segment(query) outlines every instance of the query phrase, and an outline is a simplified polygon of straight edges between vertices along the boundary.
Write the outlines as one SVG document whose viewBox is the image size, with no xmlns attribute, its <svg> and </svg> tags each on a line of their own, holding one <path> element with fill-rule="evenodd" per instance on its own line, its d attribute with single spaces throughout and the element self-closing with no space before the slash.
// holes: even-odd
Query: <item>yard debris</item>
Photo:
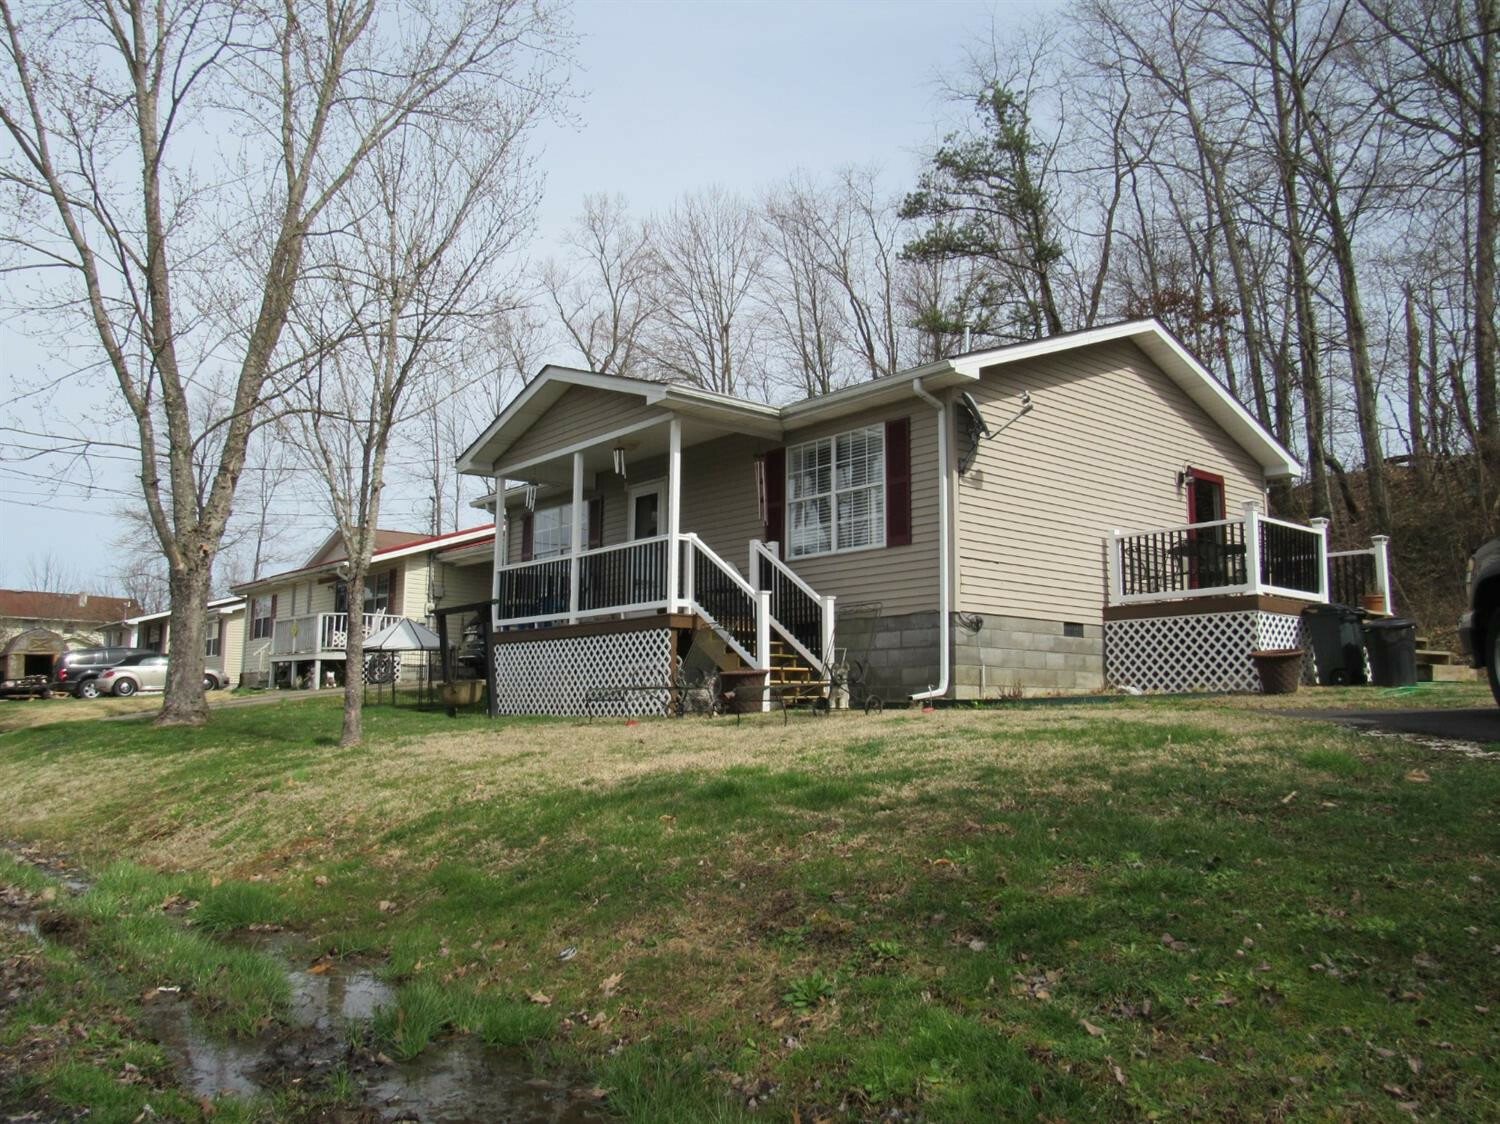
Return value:
<svg viewBox="0 0 1500 1124">
<path fill-rule="evenodd" d="M 315 885 L 321 887 L 329 885 L 330 881 L 329 876 L 320 874 L 315 876 L 313 880 Z"/>
<path fill-rule="evenodd" d="M 1404 780 L 1414 783 L 1429 783 L 1431 778 L 1426 771 L 1418 769 L 1413 769 L 1405 774 Z"/>
<path fill-rule="evenodd" d="M 1283 805 L 1288 805 L 1295 800 L 1299 793 L 1299 790 L 1293 790 L 1282 798 L 1280 802 Z"/>
<path fill-rule="evenodd" d="M 987 942 L 978 938 L 973 938 L 966 943 L 969 950 L 977 953 L 984 951 L 987 947 Z"/>
<path fill-rule="evenodd" d="M 607 999 L 612 997 L 616 993 L 623 978 L 623 973 L 616 973 L 607 977 L 602 981 L 600 989 L 603 996 Z"/>
<path fill-rule="evenodd" d="M 544 993 L 539 991 L 527 993 L 527 997 L 530 1002 L 536 1005 L 547 1007 L 552 1004 L 552 998 Z"/>
<path fill-rule="evenodd" d="M 1092 1037 L 1101 1037 L 1105 1033 L 1104 1029 L 1084 1018 L 1080 1018 L 1079 1025 Z"/>
<path fill-rule="evenodd" d="M 1122 1087 L 1128 1087 L 1128 1082 L 1124 1072 L 1120 1066 L 1116 1064 L 1113 1058 L 1107 1056 L 1106 1061 L 1110 1068 L 1111 1073 L 1117 1083 Z"/>
<path fill-rule="evenodd" d="M 1163 946 L 1174 952 L 1185 952 L 1189 951 L 1189 945 L 1185 942 L 1178 939 L 1168 932 L 1164 932 L 1160 938 L 1160 942 Z"/>
<path fill-rule="evenodd" d="M 575 958 L 578 953 L 578 948 L 575 946 L 567 946 L 558 953 L 557 958 L 560 961 L 566 962 Z"/>
<path fill-rule="evenodd" d="M 1060 980 L 1062 973 L 1057 969 L 1051 969 L 1044 972 L 1032 974 L 1015 973 L 1012 993 L 1020 997 L 1027 997 L 1043 1001 L 1051 1000 L 1053 987 Z"/>
<path fill-rule="evenodd" d="M 382 913 L 390 913 L 394 911 L 396 907 L 394 902 L 389 900 L 380 900 L 378 904 L 378 910 Z"/>
</svg>

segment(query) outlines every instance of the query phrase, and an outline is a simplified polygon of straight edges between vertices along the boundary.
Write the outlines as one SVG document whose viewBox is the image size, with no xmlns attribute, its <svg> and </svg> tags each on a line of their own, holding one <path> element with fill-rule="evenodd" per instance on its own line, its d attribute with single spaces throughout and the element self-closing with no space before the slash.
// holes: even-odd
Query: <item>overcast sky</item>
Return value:
<svg viewBox="0 0 1500 1124">
<path fill-rule="evenodd" d="M 968 45 L 988 41 L 992 22 L 1002 34 L 1050 6 L 1044 3 L 992 3 L 981 0 L 823 0 L 819 2 L 580 2 L 571 7 L 579 64 L 572 126 L 547 125 L 538 137 L 546 184 L 530 257 L 546 257 L 588 193 L 619 192 L 642 214 L 668 205 L 682 193 L 714 184 L 749 194 L 799 168 L 820 177 L 848 165 L 879 164 L 893 193 L 910 184 L 946 113 L 938 79 L 963 62 Z M 34 481 L 0 465 L 0 586 L 25 586 L 29 562 L 51 553 L 75 570 L 93 593 L 115 593 L 110 544 L 123 530 L 116 515 L 125 498 Z M 6 334 L 0 362 L 9 396 L 36 376 L 37 353 Z M 287 507 L 309 549 L 330 530 L 300 503 Z M 108 473 L 113 487 L 135 487 L 129 464 Z M 56 403 L 66 411 L 77 399 Z"/>
</svg>

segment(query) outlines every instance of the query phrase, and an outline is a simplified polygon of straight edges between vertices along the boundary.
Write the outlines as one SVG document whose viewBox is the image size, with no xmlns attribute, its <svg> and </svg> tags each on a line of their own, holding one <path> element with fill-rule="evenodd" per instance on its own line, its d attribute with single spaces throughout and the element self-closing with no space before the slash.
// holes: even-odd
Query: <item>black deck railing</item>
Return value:
<svg viewBox="0 0 1500 1124">
<path fill-rule="evenodd" d="M 1247 584 L 1245 539 L 1243 522 L 1221 522 L 1135 534 L 1119 538 L 1121 590 L 1125 595 L 1188 593 L 1198 590 L 1243 586 Z"/>
<path fill-rule="evenodd" d="M 771 595 L 771 616 L 813 656 L 823 660 L 823 605 L 821 599 L 810 595 L 780 566 L 761 549 L 755 551 L 757 565 L 752 580 L 757 589 L 769 591 Z"/>
<path fill-rule="evenodd" d="M 1261 584 L 1315 595 L 1321 591 L 1321 536 L 1317 531 L 1276 521 L 1259 519 Z"/>
<path fill-rule="evenodd" d="M 560 557 L 500 571 L 498 575 L 498 615 L 501 620 L 565 616 L 569 610 L 570 584 L 570 558 Z"/>
<path fill-rule="evenodd" d="M 580 557 L 579 611 L 592 611 L 620 607 L 661 603 L 667 600 L 667 540 L 653 539 L 589 553 Z"/>
<path fill-rule="evenodd" d="M 733 638 L 752 657 L 757 656 L 757 600 L 729 573 L 721 567 L 691 539 L 684 543 L 685 565 L 692 567 L 693 597 L 712 620 Z"/>
<path fill-rule="evenodd" d="M 1332 554 L 1328 557 L 1329 599 L 1336 604 L 1359 607 L 1365 596 L 1380 592 L 1376 584 L 1376 565 L 1374 556 L 1366 551 Z"/>
</svg>

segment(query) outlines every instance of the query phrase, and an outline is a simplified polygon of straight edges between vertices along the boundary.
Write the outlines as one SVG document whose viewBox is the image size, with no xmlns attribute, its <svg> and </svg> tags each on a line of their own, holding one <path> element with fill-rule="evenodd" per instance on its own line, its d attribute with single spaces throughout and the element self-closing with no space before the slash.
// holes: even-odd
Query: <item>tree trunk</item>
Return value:
<svg viewBox="0 0 1500 1124">
<path fill-rule="evenodd" d="M 1476 410 L 1480 452 L 1493 465 L 1500 456 L 1500 421 L 1497 417 L 1496 386 L 1497 339 L 1495 322 L 1497 233 L 1500 229 L 1500 217 L 1496 210 L 1496 175 L 1500 168 L 1500 109 L 1497 101 L 1496 57 L 1495 4 L 1490 0 L 1480 0 L 1477 13 L 1482 32 L 1479 38 L 1479 112 L 1477 116 L 1479 169 L 1477 191 L 1474 311 Z"/>
<path fill-rule="evenodd" d="M 1404 306 L 1406 341 L 1408 417 L 1408 438 L 1412 465 L 1420 480 L 1425 477 L 1426 463 L 1426 443 L 1424 439 L 1422 366 L 1421 357 L 1421 330 L 1417 323 L 1415 305 L 1409 286 L 1405 294 Z"/>
<path fill-rule="evenodd" d="M 365 657 L 364 640 L 364 610 L 366 575 L 363 559 L 364 551 L 356 552 L 350 551 L 351 565 L 347 588 L 348 619 L 346 635 L 344 701 L 342 729 L 340 740 L 341 747 L 358 746 L 362 740 L 362 711 Z"/>
<path fill-rule="evenodd" d="M 170 574 L 171 615 L 169 619 L 171 654 L 162 710 L 155 724 L 159 726 L 200 726 L 207 721 L 208 711 L 203 682 L 205 659 L 204 623 L 212 559 L 198 557 L 192 567 L 172 567 Z"/>
</svg>

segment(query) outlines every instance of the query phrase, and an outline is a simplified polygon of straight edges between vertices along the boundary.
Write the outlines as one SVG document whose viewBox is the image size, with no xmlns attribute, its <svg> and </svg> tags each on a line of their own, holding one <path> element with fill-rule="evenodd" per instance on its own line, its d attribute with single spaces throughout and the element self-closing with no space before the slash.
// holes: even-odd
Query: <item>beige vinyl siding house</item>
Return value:
<svg viewBox="0 0 1500 1124">
<path fill-rule="evenodd" d="M 243 682 L 248 686 L 325 686 L 343 681 L 344 648 L 351 618 L 361 619 L 368 634 L 403 617 L 430 626 L 438 603 L 458 604 L 487 599 L 491 581 L 494 529 L 486 526 L 440 536 L 426 536 L 410 532 L 380 531 L 366 583 L 365 612 L 354 614 L 345 606 L 340 570 L 343 557 L 336 535 L 314 552 L 303 567 L 235 587 L 246 599 L 248 621 L 242 644 Z M 402 655 L 403 677 L 426 661 L 419 653 Z M 433 597 L 441 587 L 443 597 Z"/>
<path fill-rule="evenodd" d="M 593 685 L 607 685 L 625 647 L 603 638 L 666 619 L 677 634 L 676 660 L 696 628 L 709 628 L 775 685 L 773 650 L 793 647 L 816 676 L 856 663 L 867 687 L 888 697 L 993 697 L 996 693 L 1085 690 L 1105 685 L 1105 615 L 1108 602 L 1195 595 L 1200 587 L 1245 592 L 1300 581 L 1314 600 L 1322 594 L 1304 564 L 1327 544 L 1319 529 L 1280 525 L 1266 542 L 1295 541 L 1295 549 L 1253 573 L 1266 527 L 1243 513 L 1247 502 L 1265 503 L 1267 480 L 1295 475 L 1301 467 L 1159 324 L 1141 321 L 955 357 L 780 408 L 690 389 L 549 366 L 531 382 L 460 459 L 460 471 L 491 478 L 503 531 L 495 561 L 497 654 L 526 650 L 528 673 L 562 674 L 580 660 L 551 665 L 549 650 L 588 651 Z M 1157 528 L 1174 545 L 1148 574 L 1111 534 Z M 1229 521 L 1187 533 L 1170 528 Z M 593 620 L 597 642 L 580 650 Z"/>
<path fill-rule="evenodd" d="M 205 668 L 218 672 L 222 686 L 233 687 L 239 685 L 242 672 L 247 620 L 247 604 L 245 598 L 236 596 L 209 600 L 204 624 L 205 640 Z M 149 648 L 163 654 L 171 654 L 172 642 L 169 611 L 126 617 L 105 629 L 105 643 L 114 645 Z"/>
</svg>

